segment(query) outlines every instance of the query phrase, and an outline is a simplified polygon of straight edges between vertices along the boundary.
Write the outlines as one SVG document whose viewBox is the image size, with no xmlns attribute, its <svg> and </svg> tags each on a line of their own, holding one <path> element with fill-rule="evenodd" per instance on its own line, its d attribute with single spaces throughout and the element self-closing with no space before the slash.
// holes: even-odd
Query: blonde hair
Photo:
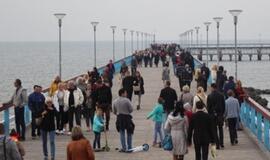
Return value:
<svg viewBox="0 0 270 160">
<path fill-rule="evenodd" d="M 218 70 L 218 66 L 215 64 L 214 64 L 211 69 L 214 71 L 217 71 Z"/>
<path fill-rule="evenodd" d="M 200 93 L 204 93 L 204 91 L 203 87 L 199 86 L 197 89 L 197 93 L 200 94 Z"/>
<path fill-rule="evenodd" d="M 190 87 L 187 85 L 186 85 L 182 87 L 183 92 L 188 93 L 190 91 Z"/>
<path fill-rule="evenodd" d="M 45 98 L 45 104 L 48 104 L 49 102 L 53 102 L 52 98 L 48 96 L 48 97 Z"/>
<path fill-rule="evenodd" d="M 198 68 L 195 70 L 195 79 L 198 79 L 199 75 L 201 75 L 201 70 L 202 69 Z"/>
<path fill-rule="evenodd" d="M 242 83 L 239 79 L 238 81 L 237 79 L 236 84 L 238 87 L 242 87 Z"/>
<path fill-rule="evenodd" d="M 73 127 L 71 136 L 72 140 L 76 140 L 74 141 L 79 140 L 84 138 L 84 136 L 82 130 L 80 126 L 76 126 L 74 127 Z"/>
</svg>

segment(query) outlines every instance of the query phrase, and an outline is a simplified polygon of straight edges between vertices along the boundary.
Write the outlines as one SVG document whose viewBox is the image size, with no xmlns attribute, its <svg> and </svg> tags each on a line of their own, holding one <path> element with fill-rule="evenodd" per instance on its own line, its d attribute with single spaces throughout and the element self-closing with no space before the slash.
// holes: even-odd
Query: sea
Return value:
<svg viewBox="0 0 270 160">
<path fill-rule="evenodd" d="M 59 67 L 58 58 L 58 42 L 0 42 L 0 103 L 7 101 L 11 96 L 14 90 L 13 82 L 17 78 L 21 79 L 23 85 L 28 91 L 28 93 L 32 92 L 33 85 L 36 84 L 43 86 L 43 88 L 47 88 L 58 73 L 58 65 Z M 93 68 L 94 61 L 93 42 L 63 42 L 62 47 L 62 75 L 63 79 L 68 79 L 80 74 L 85 73 Z M 244 56 L 242 61 L 238 63 L 238 78 L 243 82 L 243 86 L 261 89 L 270 89 L 270 76 L 269 72 L 270 66 L 269 56 L 263 56 L 262 61 L 257 61 L 255 57 L 253 57 L 253 61 L 249 61 L 248 56 Z M 112 41 L 97 41 L 97 66 L 102 66 L 108 63 L 109 60 L 113 58 L 112 47 Z M 124 57 L 124 45 L 123 41 L 115 41 L 115 52 L 116 60 L 120 59 Z M 235 68 L 234 65 L 234 61 L 230 62 L 228 57 L 224 56 L 224 61 L 219 63 L 224 66 L 227 71 L 228 75 L 234 75 Z M 127 55 L 131 55 L 131 41 L 126 41 Z M 209 63 L 210 66 L 217 62 L 214 56 L 214 61 Z M 269 101 L 270 101 L 269 95 L 264 95 Z M 136 43 L 134 42 L 134 49 L 137 49 Z M 143 48 L 142 47 L 140 42 L 139 49 Z"/>
</svg>

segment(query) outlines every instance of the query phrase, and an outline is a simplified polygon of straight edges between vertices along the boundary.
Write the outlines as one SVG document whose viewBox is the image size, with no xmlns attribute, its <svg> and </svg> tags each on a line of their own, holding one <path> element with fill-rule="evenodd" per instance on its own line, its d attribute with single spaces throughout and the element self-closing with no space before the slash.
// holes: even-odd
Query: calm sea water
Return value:
<svg viewBox="0 0 270 160">
<path fill-rule="evenodd" d="M 0 103 L 6 101 L 11 95 L 14 89 L 13 84 L 14 79 L 19 78 L 21 79 L 25 88 L 27 88 L 29 93 L 32 91 L 32 85 L 37 84 L 44 86 L 46 89 L 54 78 L 58 73 L 58 42 L 0 42 L 0 82 Z M 67 79 L 87 71 L 93 67 L 93 42 L 63 42 L 62 51 L 63 51 L 62 56 L 63 63 L 62 68 L 63 79 Z M 239 68 L 238 73 L 239 78 L 243 81 L 243 86 L 251 86 L 262 89 L 270 88 L 270 76 L 269 72 L 270 66 L 270 62 L 267 56 L 263 57 L 264 61 L 248 61 L 248 57 L 243 56 L 243 61 L 238 63 Z M 97 42 L 97 62 L 98 66 L 106 65 L 109 59 L 112 59 L 112 42 L 108 41 L 104 41 L 102 42 Z M 123 42 L 116 42 L 116 60 L 124 57 Z M 222 64 L 228 72 L 228 75 L 234 75 L 234 62 L 225 61 L 220 63 Z M 131 49 L 130 42 L 127 42 L 127 55 L 129 55 Z M 136 44 L 134 41 L 134 49 L 136 48 Z M 210 62 L 209 65 L 210 66 L 215 62 Z M 224 59 L 229 59 L 225 55 Z"/>
</svg>

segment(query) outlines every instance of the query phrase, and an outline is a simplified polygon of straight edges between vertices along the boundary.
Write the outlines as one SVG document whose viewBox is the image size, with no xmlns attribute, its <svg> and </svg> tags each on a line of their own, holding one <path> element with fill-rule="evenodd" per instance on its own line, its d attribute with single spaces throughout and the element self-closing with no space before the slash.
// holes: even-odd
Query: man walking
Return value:
<svg viewBox="0 0 270 160">
<path fill-rule="evenodd" d="M 118 93 L 119 95 L 119 96 L 113 103 L 113 113 L 117 116 L 116 125 L 117 130 L 120 134 L 120 139 L 122 147 L 122 149 L 118 152 L 129 152 L 132 148 L 132 135 L 134 132 L 135 125 L 133 124 L 131 113 L 133 112 L 133 108 L 131 103 L 129 99 L 125 97 L 127 97 L 127 91 L 124 89 L 120 89 Z M 125 136 L 127 132 L 127 142 L 126 140 Z M 127 143 L 127 147 L 126 148 L 126 143 Z"/>
<path fill-rule="evenodd" d="M 160 95 L 161 99 L 162 97 L 164 101 L 164 111 L 165 111 L 167 115 L 174 110 L 174 105 L 177 100 L 177 96 L 176 91 L 172 88 L 169 86 L 171 85 L 170 81 L 166 81 L 165 83 L 165 87 L 161 90 Z"/>
<path fill-rule="evenodd" d="M 210 143 L 214 143 L 214 132 L 212 127 L 211 126 L 212 121 L 210 116 L 206 113 L 203 111 L 204 105 L 205 104 L 201 101 L 196 102 L 196 106 L 197 112 L 192 116 L 189 127 L 188 132 L 188 142 L 190 146 L 192 143 L 192 135 L 193 137 L 194 146 L 195 150 L 195 154 L 196 160 L 208 160 L 208 156 L 209 146 Z"/>
<path fill-rule="evenodd" d="M 43 94 L 41 93 L 42 87 L 37 85 L 34 85 L 33 90 L 34 88 L 34 92 L 29 95 L 28 102 L 29 109 L 31 110 L 32 114 L 32 123 L 31 121 L 32 129 L 32 137 L 33 139 L 36 138 L 37 135 L 40 136 L 40 130 L 39 126 L 36 125 L 35 119 L 42 116 L 41 115 L 41 114 L 44 109 L 45 102 L 45 98 Z M 37 129 L 37 133 L 36 135 L 36 131 Z"/>
<path fill-rule="evenodd" d="M 213 127 L 215 131 L 215 137 L 216 145 L 217 149 L 224 148 L 223 128 L 224 123 L 224 119 L 225 105 L 225 101 L 224 96 L 217 90 L 217 86 L 214 82 L 212 85 L 211 83 L 211 90 L 212 92 L 208 95 L 207 100 L 207 108 L 208 112 L 212 119 L 213 123 Z"/>
<path fill-rule="evenodd" d="M 233 145 L 238 144 L 237 135 L 236 124 L 240 114 L 240 110 L 239 103 L 237 99 L 232 96 L 234 96 L 234 92 L 232 90 L 228 90 L 227 95 L 228 95 L 228 99 L 225 101 L 226 105 L 225 110 L 225 115 L 224 113 L 226 120 L 227 118 L 229 128 L 230 138 L 231 145 Z"/>
<path fill-rule="evenodd" d="M 12 104 L 14 107 L 15 118 L 16 130 L 20 137 L 19 139 L 23 141 L 25 140 L 25 126 L 24 111 L 24 107 L 27 103 L 27 90 L 22 87 L 22 84 L 20 79 L 16 79 L 14 83 L 14 85 L 16 89 L 11 98 L 6 104 Z"/>
</svg>

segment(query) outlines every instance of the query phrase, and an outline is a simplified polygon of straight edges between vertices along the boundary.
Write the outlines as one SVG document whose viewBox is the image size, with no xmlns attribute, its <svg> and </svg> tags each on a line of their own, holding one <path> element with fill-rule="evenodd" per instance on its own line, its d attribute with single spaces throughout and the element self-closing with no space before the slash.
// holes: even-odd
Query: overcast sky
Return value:
<svg viewBox="0 0 270 160">
<path fill-rule="evenodd" d="M 90 21 L 100 21 L 97 30 L 97 40 L 111 40 L 112 33 L 109 27 L 115 24 L 118 28 L 116 35 L 116 40 L 122 40 L 123 37 L 122 28 L 126 28 L 151 33 L 156 33 L 158 40 L 177 40 L 179 34 L 198 25 L 202 28 L 201 33 L 204 38 L 206 32 L 202 22 L 211 21 L 214 16 L 221 16 L 225 18 L 221 23 L 221 39 L 233 39 L 233 21 L 232 17 L 228 12 L 229 9 L 242 9 L 243 11 L 239 18 L 239 39 L 253 39 L 258 40 L 261 34 L 261 39 L 270 39 L 270 0 L 176 0 L 0 0 L 0 41 L 53 41 L 57 40 L 57 19 L 52 15 L 56 12 L 63 12 L 67 14 L 63 21 L 63 40 L 76 41 L 92 41 L 93 31 Z M 216 31 L 216 26 L 214 22 L 210 27 L 210 39 L 215 39 Z"/>
</svg>

